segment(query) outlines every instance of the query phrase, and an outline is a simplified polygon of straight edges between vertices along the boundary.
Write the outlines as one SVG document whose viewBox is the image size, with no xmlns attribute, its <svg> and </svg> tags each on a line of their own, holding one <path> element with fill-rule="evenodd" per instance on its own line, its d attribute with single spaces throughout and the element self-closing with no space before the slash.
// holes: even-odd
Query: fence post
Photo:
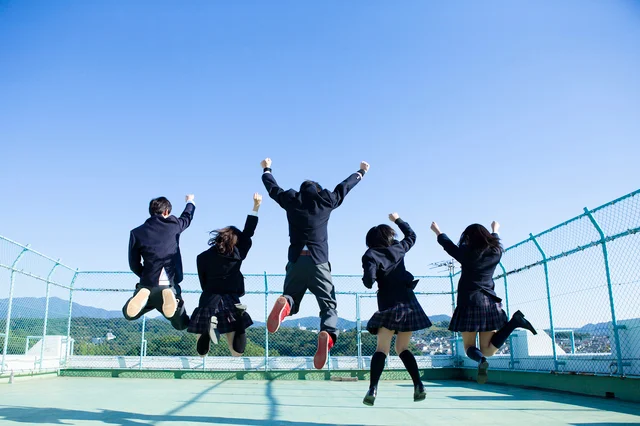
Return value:
<svg viewBox="0 0 640 426">
<path fill-rule="evenodd" d="M 78 275 L 79 271 L 77 268 L 70 283 L 69 296 L 68 322 L 67 327 L 67 351 L 68 353 L 65 359 L 65 364 L 68 363 L 68 358 L 72 356 L 72 353 L 68 350 L 72 347 L 71 344 L 70 334 L 71 326 L 72 314 L 73 292 L 74 284 Z"/>
<path fill-rule="evenodd" d="M 15 268 L 17 264 L 22 257 L 29 249 L 29 245 L 26 245 L 20 253 L 13 262 L 11 266 L 10 284 L 9 291 L 9 295 L 6 318 L 2 358 L 2 362 L 0 365 L 0 375 L 4 372 L 5 361 L 8 348 L 8 344 L 10 337 L 10 323 L 12 310 L 13 296 L 15 281 L 15 275 L 16 271 Z"/>
<path fill-rule="evenodd" d="M 510 312 L 509 303 L 508 290 L 507 275 L 506 270 L 501 261 L 498 265 L 499 265 L 503 273 L 504 286 L 505 290 L 505 302 L 506 312 L 507 318 L 510 318 Z M 511 369 L 515 369 L 515 363 L 513 349 L 513 338 L 511 334 L 509 337 L 510 357 Z"/>
<path fill-rule="evenodd" d="M 533 242 L 541 255 L 544 269 L 546 287 L 548 306 L 549 315 L 550 321 L 550 328 L 552 344 L 552 350 L 555 370 L 557 371 L 559 363 L 558 363 L 556 347 L 556 339 L 553 318 L 551 298 L 550 291 L 549 281 L 548 266 L 548 261 L 545 252 L 539 244 L 534 235 L 530 233 L 530 238 Z"/>
<path fill-rule="evenodd" d="M 139 369 L 142 369 L 143 363 L 144 350 L 145 342 L 145 338 L 146 318 L 146 314 L 142 316 L 141 335 L 140 355 L 139 364 Z"/>
<path fill-rule="evenodd" d="M 357 359 L 358 369 L 364 369 L 363 363 L 362 354 L 361 321 L 360 310 L 360 294 L 356 292 L 355 298 L 356 296 L 356 326 L 357 348 Z"/>
<path fill-rule="evenodd" d="M 452 317 L 455 310 L 455 292 L 453 278 L 453 259 L 451 262 L 451 266 L 449 269 L 449 276 L 451 292 Z M 457 345 L 458 333 L 454 331 L 454 338 L 451 345 L 452 351 L 452 357 L 457 358 Z M 457 361 L 454 360 L 454 366 Z"/>
<path fill-rule="evenodd" d="M 51 278 L 54 272 L 60 264 L 58 259 L 49 273 L 46 279 L 46 287 L 45 308 L 43 330 L 41 343 L 40 360 L 40 371 L 42 371 L 44 355 L 45 344 L 48 321 L 48 317 L 50 297 L 50 290 Z"/>
<path fill-rule="evenodd" d="M 606 243 L 606 238 L 602 229 L 597 222 L 589 209 L 585 206 L 584 211 L 599 234 L 602 247 L 609 298 L 613 330 L 616 349 L 616 353 L 619 376 L 624 376 L 621 347 L 620 348 L 619 330 L 620 326 L 618 326 L 616 317 L 614 299 L 611 280 L 607 246 Z"/>
<path fill-rule="evenodd" d="M 265 290 L 264 295 L 264 303 L 265 309 L 264 313 L 265 327 L 265 360 L 264 358 L 265 366 L 265 372 L 268 371 L 269 353 L 269 335 L 267 326 L 268 318 L 268 293 L 269 295 L 268 286 L 268 278 L 266 270 L 264 273 L 264 286 Z"/>
</svg>

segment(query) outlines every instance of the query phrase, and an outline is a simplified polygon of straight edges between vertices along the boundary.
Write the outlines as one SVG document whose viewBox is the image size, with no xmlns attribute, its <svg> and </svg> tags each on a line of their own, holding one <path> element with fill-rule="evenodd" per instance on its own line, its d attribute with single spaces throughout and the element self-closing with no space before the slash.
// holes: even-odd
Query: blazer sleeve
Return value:
<svg viewBox="0 0 640 426">
<path fill-rule="evenodd" d="M 456 244 L 452 242 L 446 234 L 442 233 L 437 238 L 439 244 L 443 247 L 445 251 L 455 259 L 462 264 L 463 262 L 463 253 L 461 249 Z"/>
<path fill-rule="evenodd" d="M 251 239 L 253 236 L 258 223 L 258 216 L 254 215 L 248 215 L 245 224 L 242 234 L 237 244 L 238 249 L 240 253 L 241 259 L 245 259 L 252 245 L 252 241 Z"/>
<path fill-rule="evenodd" d="M 403 233 L 404 237 L 401 244 L 405 252 L 410 250 L 416 241 L 417 235 L 413 230 L 408 223 L 399 218 L 395 222 Z"/>
<path fill-rule="evenodd" d="M 191 221 L 192 221 L 195 210 L 195 204 L 191 203 L 187 203 L 184 210 L 178 219 L 178 223 L 180 228 L 180 233 L 187 229 L 190 225 Z"/>
<path fill-rule="evenodd" d="M 332 207 L 335 208 L 339 207 L 342 203 L 347 194 L 360 182 L 361 178 L 359 173 L 352 173 L 349 177 L 339 184 L 336 187 L 333 192 L 331 192 Z"/>
<path fill-rule="evenodd" d="M 143 266 L 141 262 L 141 253 L 135 237 L 133 232 L 130 233 L 129 247 L 128 252 L 129 264 L 131 271 L 140 278 L 143 270 Z"/>
<path fill-rule="evenodd" d="M 283 209 L 287 209 L 290 203 L 290 201 L 295 195 L 295 191 L 291 190 L 286 191 L 281 188 L 271 173 L 263 173 L 262 178 L 263 183 L 270 197 L 280 205 Z"/>
<path fill-rule="evenodd" d="M 363 272 L 364 272 L 362 280 L 366 288 L 372 289 L 373 285 L 376 280 L 377 264 L 374 259 L 369 256 L 365 252 L 365 254 L 362 258 Z"/>
<path fill-rule="evenodd" d="M 204 257 L 205 256 L 199 255 L 196 260 L 198 276 L 201 287 L 201 288 L 204 292 L 205 289 L 206 279 L 206 265 Z"/>
</svg>

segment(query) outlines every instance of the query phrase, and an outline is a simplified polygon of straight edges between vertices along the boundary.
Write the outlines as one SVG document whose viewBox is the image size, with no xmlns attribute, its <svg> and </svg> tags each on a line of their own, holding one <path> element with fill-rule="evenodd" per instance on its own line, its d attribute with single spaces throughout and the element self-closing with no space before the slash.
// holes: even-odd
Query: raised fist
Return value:
<svg viewBox="0 0 640 426">
<path fill-rule="evenodd" d="M 392 213 L 390 214 L 389 215 L 389 219 L 393 222 L 395 223 L 396 220 L 400 218 L 399 217 L 398 213 Z"/>
<path fill-rule="evenodd" d="M 440 229 L 437 223 L 433 221 L 430 227 L 430 228 L 436 235 L 440 235 L 441 233 Z"/>
<path fill-rule="evenodd" d="M 494 221 L 491 223 L 492 233 L 498 233 L 500 226 L 500 224 L 496 221 Z"/>
<path fill-rule="evenodd" d="M 269 158 L 265 158 L 261 163 L 262 168 L 270 168 L 272 163 L 272 160 Z"/>
<path fill-rule="evenodd" d="M 253 195 L 254 205 L 256 207 L 260 206 L 262 201 L 262 196 L 258 193 L 256 193 Z"/>
<path fill-rule="evenodd" d="M 364 172 L 368 172 L 370 167 L 370 166 L 367 162 L 363 161 L 362 161 L 360 165 L 360 169 L 366 171 Z"/>
<path fill-rule="evenodd" d="M 185 202 L 194 201 L 195 196 L 193 195 L 195 194 L 187 194 L 185 198 Z"/>
</svg>

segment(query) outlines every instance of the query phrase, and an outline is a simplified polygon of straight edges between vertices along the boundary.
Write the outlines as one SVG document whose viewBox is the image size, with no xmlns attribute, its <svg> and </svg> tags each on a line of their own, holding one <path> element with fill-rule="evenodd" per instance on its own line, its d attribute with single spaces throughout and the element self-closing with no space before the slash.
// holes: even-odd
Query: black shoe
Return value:
<svg viewBox="0 0 640 426">
<path fill-rule="evenodd" d="M 209 331 L 208 335 L 211 343 L 214 344 L 219 344 L 220 334 L 217 327 L 218 321 L 217 317 L 216 316 L 212 316 L 210 320 L 210 324 Z"/>
<path fill-rule="evenodd" d="M 418 385 L 414 386 L 414 402 L 416 402 L 421 401 L 426 399 L 426 392 L 422 383 Z"/>
<path fill-rule="evenodd" d="M 478 384 L 484 384 L 488 381 L 488 376 L 487 371 L 489 367 L 489 363 L 487 362 L 486 358 L 482 358 L 482 359 L 478 366 L 477 381 Z"/>
<path fill-rule="evenodd" d="M 537 332 L 530 322 L 526 320 L 524 315 L 522 312 L 518 310 L 513 314 L 512 318 L 516 323 L 519 328 L 523 328 L 530 331 L 533 335 L 537 335 Z"/>
<path fill-rule="evenodd" d="M 373 406 L 377 395 L 377 387 L 375 386 L 371 386 L 373 387 L 370 387 L 363 401 L 364 404 L 368 406 Z"/>
<path fill-rule="evenodd" d="M 200 356 L 206 356 L 208 353 L 210 349 L 210 345 L 211 341 L 209 335 L 205 333 L 200 336 L 197 341 L 197 351 Z"/>
</svg>

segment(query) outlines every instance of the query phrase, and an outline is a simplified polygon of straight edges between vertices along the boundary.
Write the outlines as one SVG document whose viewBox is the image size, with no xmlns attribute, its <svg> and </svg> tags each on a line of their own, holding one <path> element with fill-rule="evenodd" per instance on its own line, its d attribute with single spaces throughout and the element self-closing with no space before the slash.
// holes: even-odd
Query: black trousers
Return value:
<svg viewBox="0 0 640 426">
<path fill-rule="evenodd" d="M 314 263 L 310 256 L 300 256 L 295 263 L 290 262 L 287 264 L 283 295 L 288 301 L 291 307 L 291 315 L 295 314 L 299 311 L 301 302 L 307 290 L 315 295 L 320 311 L 320 330 L 332 334 L 337 338 L 338 334 L 337 325 L 338 316 L 337 311 L 337 304 L 334 287 L 332 280 L 329 262 L 317 265 Z"/>
<path fill-rule="evenodd" d="M 129 301 L 123 306 L 123 314 L 125 318 L 130 321 L 137 320 L 145 314 L 155 309 L 161 313 L 163 302 L 162 291 L 168 287 L 162 286 L 144 287 L 137 283 L 134 297 L 142 288 L 147 288 L 150 292 L 149 298 L 144 308 L 134 318 L 127 315 L 126 311 Z M 178 306 L 174 315 L 170 318 L 168 318 L 174 328 L 178 330 L 183 330 L 187 328 L 189 324 L 189 317 L 184 306 L 184 302 L 181 297 L 181 288 L 177 283 L 169 287 L 173 292 L 178 302 Z"/>
</svg>

